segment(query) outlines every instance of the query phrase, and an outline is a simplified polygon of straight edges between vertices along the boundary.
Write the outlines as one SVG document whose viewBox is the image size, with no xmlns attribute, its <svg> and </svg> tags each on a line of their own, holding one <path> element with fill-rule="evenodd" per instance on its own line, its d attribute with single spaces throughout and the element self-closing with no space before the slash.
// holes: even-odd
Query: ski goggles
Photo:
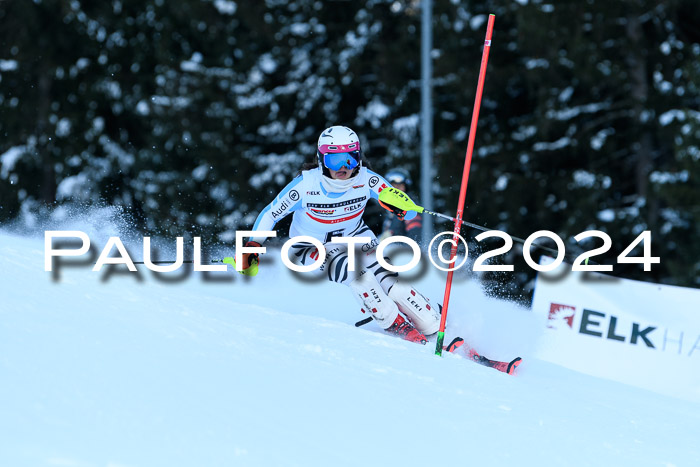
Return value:
<svg viewBox="0 0 700 467">
<path fill-rule="evenodd" d="M 325 167 L 331 170 L 337 171 L 344 167 L 351 170 L 357 167 L 360 161 L 360 150 L 346 152 L 328 153 L 323 155 L 322 160 Z"/>
</svg>

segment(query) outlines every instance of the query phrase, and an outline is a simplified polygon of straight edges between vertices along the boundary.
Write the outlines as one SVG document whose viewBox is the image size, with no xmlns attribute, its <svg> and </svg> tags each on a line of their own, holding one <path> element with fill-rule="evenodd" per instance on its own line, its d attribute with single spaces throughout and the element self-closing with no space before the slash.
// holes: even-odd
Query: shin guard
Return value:
<svg viewBox="0 0 700 467">
<path fill-rule="evenodd" d="M 370 271 L 366 271 L 361 276 L 348 284 L 365 312 L 371 313 L 371 315 L 383 329 L 389 328 L 395 321 L 399 313 L 399 309 L 396 304 L 384 291 L 377 280 L 374 274 Z"/>
<path fill-rule="evenodd" d="M 405 284 L 398 280 L 391 288 L 388 293 L 389 298 L 398 305 L 399 309 L 407 316 L 419 331 L 426 335 L 430 335 L 436 333 L 439 329 L 441 317 L 438 308 L 431 305 L 429 300 L 409 285 Z"/>
</svg>

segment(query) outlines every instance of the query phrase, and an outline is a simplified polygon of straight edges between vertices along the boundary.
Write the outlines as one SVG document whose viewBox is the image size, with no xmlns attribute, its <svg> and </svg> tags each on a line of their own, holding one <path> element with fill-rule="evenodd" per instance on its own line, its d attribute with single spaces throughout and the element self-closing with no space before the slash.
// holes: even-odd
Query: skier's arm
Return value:
<svg viewBox="0 0 700 467">
<path fill-rule="evenodd" d="M 276 223 L 285 217 L 290 213 L 301 208 L 302 204 L 301 189 L 302 175 L 295 178 L 261 211 L 256 220 L 253 227 L 252 231 L 266 231 L 273 230 Z M 266 239 L 266 237 L 257 237 L 253 235 L 248 239 L 261 245 Z"/>
<path fill-rule="evenodd" d="M 370 189 L 370 194 L 371 198 L 379 200 L 379 193 L 384 189 L 392 186 L 385 178 L 374 172 L 370 170 L 366 170 L 369 177 L 368 185 Z"/>
<path fill-rule="evenodd" d="M 402 191 L 392 187 L 388 181 L 379 175 L 373 172 L 368 170 L 368 173 L 370 177 L 369 181 L 370 193 L 371 198 L 377 199 L 380 205 L 394 214 L 401 220 L 411 220 L 418 214 L 414 211 L 408 211 L 402 210 L 379 201 L 379 194 L 385 189 L 390 187 L 395 191 L 400 193 L 410 200 L 410 198 L 406 195 Z"/>
</svg>

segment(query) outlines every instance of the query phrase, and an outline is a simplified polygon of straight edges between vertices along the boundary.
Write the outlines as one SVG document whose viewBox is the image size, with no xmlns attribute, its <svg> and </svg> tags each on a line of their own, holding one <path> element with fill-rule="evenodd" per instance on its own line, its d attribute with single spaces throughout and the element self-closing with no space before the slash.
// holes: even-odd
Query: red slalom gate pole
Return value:
<svg viewBox="0 0 700 467">
<path fill-rule="evenodd" d="M 496 15 L 490 14 L 488 20 L 487 29 L 482 57 L 477 89 L 471 124 L 459 198 L 457 213 L 452 237 L 453 245 L 451 249 L 450 264 L 454 263 L 457 252 L 458 242 L 458 236 L 461 229 L 463 212 L 472 157 L 477 126 L 488 60 L 494 23 Z M 445 328 L 454 270 L 449 270 L 448 272 L 443 304 L 440 327 L 438 333 L 435 354 L 441 356 L 442 354 Z"/>
</svg>

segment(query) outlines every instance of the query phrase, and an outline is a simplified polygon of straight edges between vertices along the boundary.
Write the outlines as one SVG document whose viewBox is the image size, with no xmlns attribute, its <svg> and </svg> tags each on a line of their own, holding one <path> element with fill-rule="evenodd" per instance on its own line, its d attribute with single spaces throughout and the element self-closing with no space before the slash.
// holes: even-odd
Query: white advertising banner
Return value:
<svg viewBox="0 0 700 467">
<path fill-rule="evenodd" d="M 597 273 L 571 272 L 571 265 L 563 264 L 555 271 L 538 274 L 533 302 L 533 311 L 541 320 L 543 329 L 536 355 L 540 359 L 591 375 L 617 381 L 680 398 L 700 402 L 700 290 L 621 279 Z M 543 258 L 542 264 L 551 263 L 551 258 Z"/>
</svg>

